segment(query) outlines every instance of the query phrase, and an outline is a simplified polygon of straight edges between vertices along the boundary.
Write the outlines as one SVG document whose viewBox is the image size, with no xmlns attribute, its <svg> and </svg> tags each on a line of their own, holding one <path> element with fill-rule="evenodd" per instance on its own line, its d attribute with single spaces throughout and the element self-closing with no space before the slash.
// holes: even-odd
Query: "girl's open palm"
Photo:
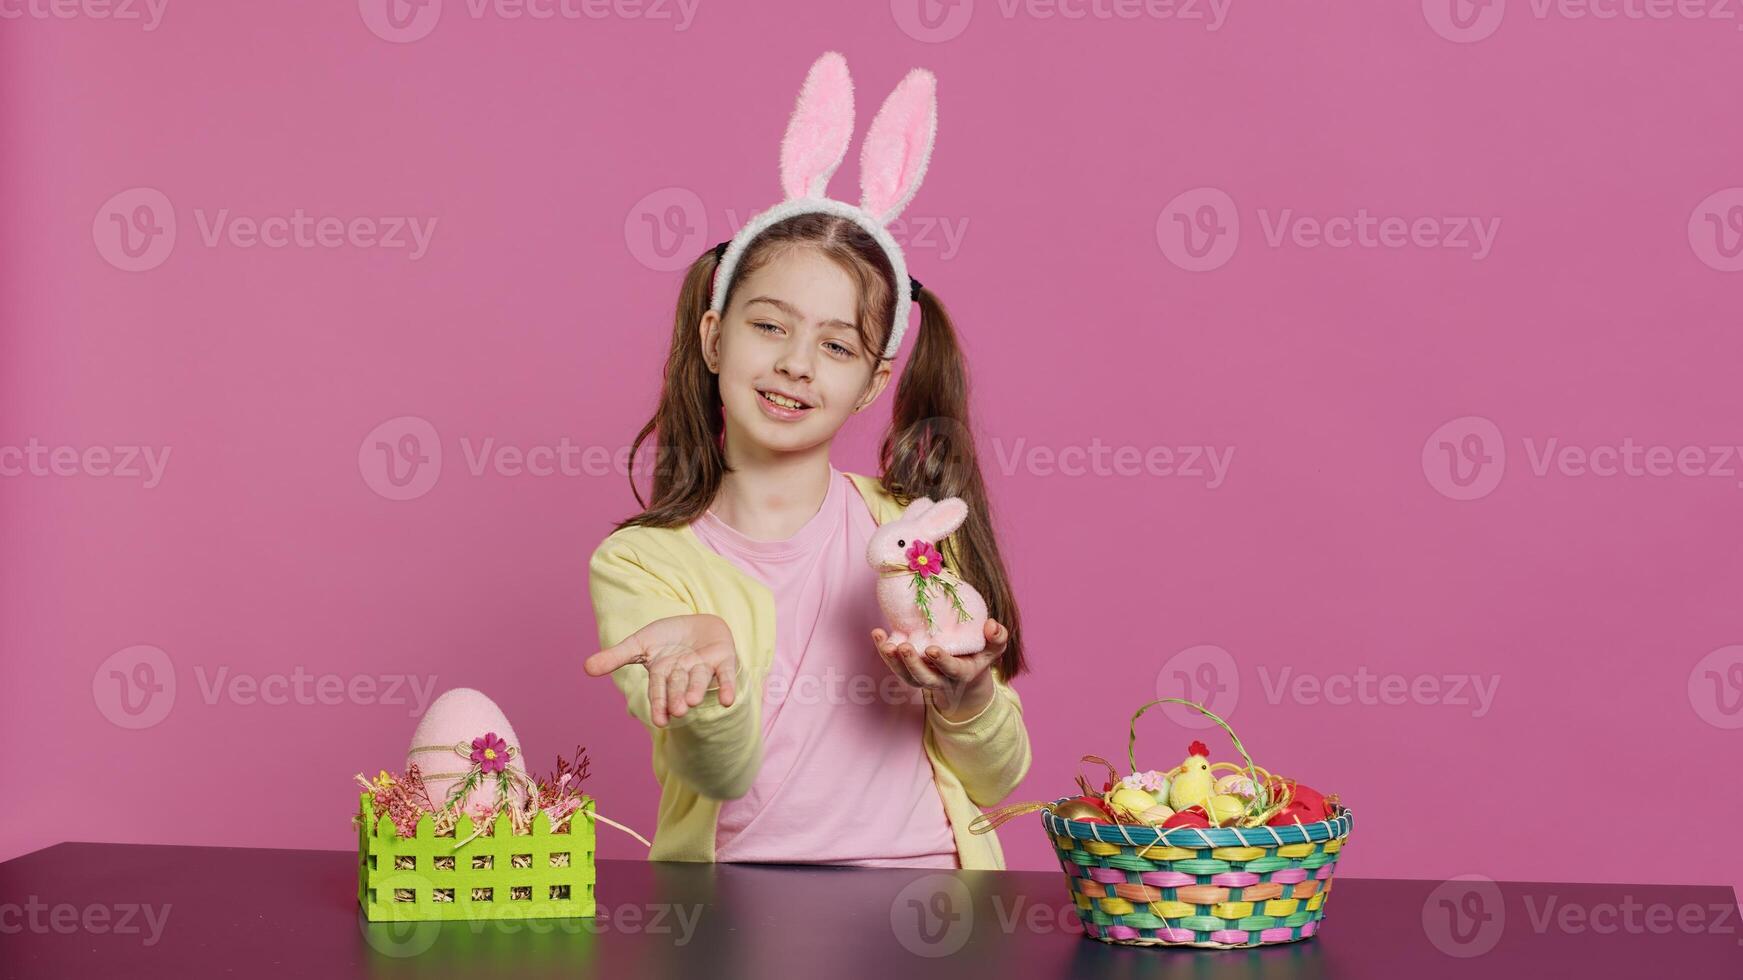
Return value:
<svg viewBox="0 0 1743 980">
<path fill-rule="evenodd" d="M 930 691 L 943 714 L 973 714 L 990 699 L 995 682 L 990 667 L 1002 657 L 1009 643 L 1010 635 L 1006 627 L 989 617 L 982 626 L 987 646 L 975 654 L 949 655 L 936 645 L 928 646 L 923 654 L 908 642 L 897 644 L 890 642 L 887 632 L 881 628 L 872 630 L 873 644 L 890 670 L 909 685 Z"/>
<path fill-rule="evenodd" d="M 695 614 L 667 617 L 651 622 L 615 645 L 594 654 L 584 662 L 584 669 L 590 676 L 603 676 L 629 664 L 642 663 L 649 673 L 647 691 L 651 721 L 662 728 L 670 718 L 682 717 L 690 707 L 701 703 L 713 677 L 718 679 L 720 705 L 729 707 L 735 699 L 738 658 L 731 631 L 723 619 L 713 614 Z"/>
</svg>

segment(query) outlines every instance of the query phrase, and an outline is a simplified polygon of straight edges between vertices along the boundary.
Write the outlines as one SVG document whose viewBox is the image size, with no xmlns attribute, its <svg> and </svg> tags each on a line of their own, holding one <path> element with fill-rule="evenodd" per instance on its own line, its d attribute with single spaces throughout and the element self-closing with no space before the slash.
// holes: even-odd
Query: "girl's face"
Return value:
<svg viewBox="0 0 1743 980">
<path fill-rule="evenodd" d="M 736 283 L 734 298 L 722 317 L 706 312 L 701 323 L 703 354 L 718 377 L 730 447 L 740 438 L 772 451 L 793 452 L 827 444 L 850 416 L 872 403 L 888 382 L 891 368 L 861 341 L 854 323 L 857 306 L 857 286 L 848 272 L 813 248 L 788 248 L 756 272 Z"/>
</svg>

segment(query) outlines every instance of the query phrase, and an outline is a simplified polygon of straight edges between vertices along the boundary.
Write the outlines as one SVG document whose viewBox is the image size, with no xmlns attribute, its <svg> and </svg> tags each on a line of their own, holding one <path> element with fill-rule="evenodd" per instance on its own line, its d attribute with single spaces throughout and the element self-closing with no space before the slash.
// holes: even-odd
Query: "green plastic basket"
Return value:
<svg viewBox="0 0 1743 980">
<path fill-rule="evenodd" d="M 507 814 L 496 816 L 491 832 L 468 840 L 475 828 L 469 816 L 461 816 L 454 833 L 437 836 L 430 815 L 419 818 L 415 837 L 402 837 L 388 814 L 372 821 L 372 793 L 360 793 L 358 856 L 358 900 L 369 921 L 391 921 L 591 917 L 595 916 L 595 822 L 590 817 L 595 805 L 591 796 L 556 832 L 551 830 L 549 817 L 542 811 L 534 816 L 529 834 L 515 834 Z"/>
</svg>

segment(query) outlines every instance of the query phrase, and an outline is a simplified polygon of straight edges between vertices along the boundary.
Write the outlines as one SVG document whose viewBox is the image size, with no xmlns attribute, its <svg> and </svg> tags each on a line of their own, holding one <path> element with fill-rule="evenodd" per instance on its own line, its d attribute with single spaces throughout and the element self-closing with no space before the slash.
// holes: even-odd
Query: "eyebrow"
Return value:
<svg viewBox="0 0 1743 980">
<path fill-rule="evenodd" d="M 747 306 L 760 302 L 767 303 L 798 319 L 803 319 L 803 314 L 793 306 L 781 300 L 765 296 L 759 296 L 747 301 Z M 849 323 L 837 319 L 824 322 L 822 327 L 833 327 L 857 332 L 857 327 Z"/>
</svg>

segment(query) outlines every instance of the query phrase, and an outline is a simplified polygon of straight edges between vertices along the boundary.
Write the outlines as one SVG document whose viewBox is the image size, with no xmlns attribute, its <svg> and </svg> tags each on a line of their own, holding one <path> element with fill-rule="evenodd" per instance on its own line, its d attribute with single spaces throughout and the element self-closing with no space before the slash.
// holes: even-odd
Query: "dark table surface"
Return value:
<svg viewBox="0 0 1743 980">
<path fill-rule="evenodd" d="M 1321 935 L 1302 942 L 1254 949 L 1216 950 L 1108 945 L 1082 936 L 1062 872 L 940 871 L 780 865 L 718 865 L 612 860 L 597 863 L 598 915 L 591 919 L 371 924 L 358 914 L 353 852 L 64 843 L 0 864 L 0 977 L 389 977 L 706 977 L 710 980 L 776 980 L 823 975 L 909 980 L 925 977 L 1084 978 L 1405 978 L 1620 977 L 1743 980 L 1743 929 L 1730 888 L 1695 886 L 1337 879 Z"/>
</svg>

